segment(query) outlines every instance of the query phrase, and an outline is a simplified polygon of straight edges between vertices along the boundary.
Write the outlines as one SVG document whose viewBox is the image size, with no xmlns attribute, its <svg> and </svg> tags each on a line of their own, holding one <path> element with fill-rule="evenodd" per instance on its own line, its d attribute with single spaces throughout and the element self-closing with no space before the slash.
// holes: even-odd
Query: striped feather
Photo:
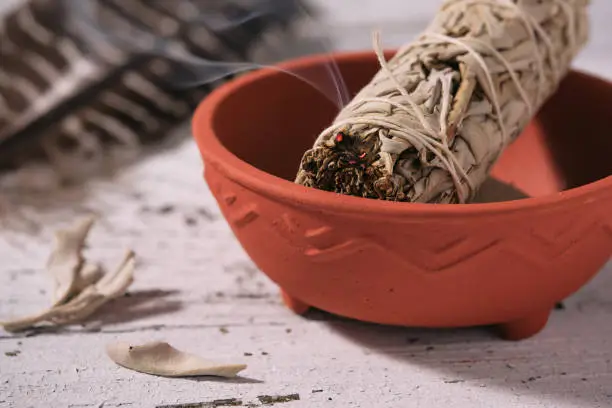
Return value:
<svg viewBox="0 0 612 408">
<path fill-rule="evenodd" d="M 31 0 L 3 17 L 0 33 L 0 57 L 8 63 L 0 65 L 0 168 L 14 168 L 41 157 L 52 163 L 63 174 L 87 174 L 92 169 L 102 166 L 108 155 L 133 157 L 142 146 L 162 140 L 172 129 L 189 118 L 199 100 L 222 81 L 190 87 L 176 87 L 173 78 L 186 77 L 185 67 L 174 61 L 147 51 L 148 41 L 129 44 L 130 37 L 121 33 L 139 33 L 145 41 L 149 35 L 164 39 L 165 50 L 178 50 L 193 58 L 204 58 L 216 61 L 245 61 L 268 31 L 282 29 L 289 30 L 292 22 L 301 13 L 298 4 L 288 0 L 266 0 L 245 2 L 240 0 L 145 0 L 92 0 L 99 9 L 97 24 L 111 28 L 126 27 L 130 29 L 112 30 L 92 43 L 72 25 L 80 16 L 69 15 L 63 6 L 73 0 Z M 225 26 L 216 31 L 202 15 L 209 12 L 217 16 L 227 15 Z M 254 16 L 238 26 L 230 26 L 232 19 L 249 13 Z M 261 14 L 252 4 L 266 5 Z M 76 166 L 82 167 L 83 171 L 74 172 Z"/>
</svg>

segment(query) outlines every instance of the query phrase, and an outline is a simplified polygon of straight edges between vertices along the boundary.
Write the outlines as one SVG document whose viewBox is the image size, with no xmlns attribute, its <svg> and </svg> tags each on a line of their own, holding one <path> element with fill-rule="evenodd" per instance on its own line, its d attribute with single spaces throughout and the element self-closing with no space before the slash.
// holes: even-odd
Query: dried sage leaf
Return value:
<svg viewBox="0 0 612 408">
<path fill-rule="evenodd" d="M 15 332 L 24 330 L 45 322 L 57 325 L 65 325 L 79 322 L 88 317 L 109 301 L 124 294 L 133 281 L 133 275 L 135 267 L 135 255 L 132 251 L 128 251 L 123 260 L 115 272 L 106 274 L 95 283 L 89 285 L 66 303 L 54 306 L 38 314 L 1 323 L 4 329 L 9 332 Z"/>
<path fill-rule="evenodd" d="M 88 317 L 100 308 L 104 304 L 116 298 L 124 295 L 134 279 L 135 259 L 135 255 L 133 251 L 128 251 L 124 257 L 123 261 L 114 273 L 107 273 L 96 283 L 88 286 L 73 299 L 66 304 L 56 307 L 52 321 L 57 324 L 70 324 L 78 322 Z"/>
<path fill-rule="evenodd" d="M 106 352 L 110 359 L 119 365 L 132 370 L 153 375 L 169 377 L 204 376 L 234 377 L 248 366 L 244 364 L 225 364 L 214 362 L 192 354 L 181 351 L 164 342 L 154 342 L 138 345 L 122 342 L 107 344 Z"/>
</svg>

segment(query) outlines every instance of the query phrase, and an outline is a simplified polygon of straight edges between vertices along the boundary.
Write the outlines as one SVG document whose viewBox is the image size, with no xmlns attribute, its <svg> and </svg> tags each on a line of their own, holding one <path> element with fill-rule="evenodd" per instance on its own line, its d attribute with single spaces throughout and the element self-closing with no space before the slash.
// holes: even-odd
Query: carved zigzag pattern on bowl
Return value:
<svg viewBox="0 0 612 408">
<path fill-rule="evenodd" d="M 346 238 L 332 227 L 325 225 L 321 225 L 315 228 L 304 228 L 298 219 L 286 213 L 281 213 L 271 221 L 272 230 L 293 247 L 298 249 L 314 262 L 328 262 L 375 249 L 399 258 L 409 266 L 427 273 L 444 271 L 465 262 L 474 261 L 478 258 L 495 256 L 505 258 L 509 257 L 518 258 L 527 263 L 543 267 L 558 259 L 592 234 L 605 234 L 609 239 L 612 253 L 612 217 L 604 213 L 602 218 L 586 211 L 579 218 L 563 217 L 545 232 L 533 229 L 519 232 L 515 236 L 500 238 L 493 235 L 483 239 L 481 234 L 475 239 L 468 233 L 463 236 L 450 236 L 443 231 L 425 236 L 405 234 L 399 244 L 394 245 L 377 237 L 363 237 Z M 228 213 L 228 221 L 236 228 L 244 228 L 261 218 L 257 205 L 249 202 L 241 203 L 237 195 L 226 190 L 220 193 L 221 200 Z"/>
<path fill-rule="evenodd" d="M 405 248 L 390 245 L 379 239 L 363 237 L 344 239 L 331 227 L 323 226 L 311 229 L 300 230 L 298 223 L 287 214 L 283 214 L 274 221 L 276 231 L 290 244 L 301 249 L 305 256 L 316 262 L 326 262 L 351 256 L 374 248 L 401 258 L 403 262 L 424 272 L 440 272 L 465 262 L 474 261 L 478 258 L 491 256 L 516 258 L 539 267 L 544 267 L 558 259 L 592 234 L 601 234 L 602 229 L 609 240 L 612 249 L 612 221 L 604 222 L 600 219 L 577 219 L 563 222 L 558 228 L 545 234 L 532 230 L 525 231 L 518 236 L 499 238 L 492 236 L 486 239 L 481 237 L 474 239 L 468 234 L 462 237 L 432 236 L 426 239 L 418 236 L 406 236 L 401 240 Z"/>
</svg>

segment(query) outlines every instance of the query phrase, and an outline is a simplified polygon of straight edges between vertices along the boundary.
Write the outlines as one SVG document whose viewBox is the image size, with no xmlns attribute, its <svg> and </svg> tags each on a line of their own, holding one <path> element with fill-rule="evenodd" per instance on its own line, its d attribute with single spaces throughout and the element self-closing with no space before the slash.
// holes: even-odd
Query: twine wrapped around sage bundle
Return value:
<svg viewBox="0 0 612 408">
<path fill-rule="evenodd" d="M 542 105 L 555 91 L 576 55 L 588 40 L 588 0 L 446 0 L 428 28 L 414 41 L 399 49 L 389 61 L 385 61 L 377 33 L 374 38 L 374 47 L 382 68 L 338 115 L 332 125 L 320 134 L 313 147 L 304 154 L 295 182 L 310 187 L 338 193 L 385 200 L 436 203 L 466 203 L 473 198 L 504 149 L 516 139 Z"/>
</svg>

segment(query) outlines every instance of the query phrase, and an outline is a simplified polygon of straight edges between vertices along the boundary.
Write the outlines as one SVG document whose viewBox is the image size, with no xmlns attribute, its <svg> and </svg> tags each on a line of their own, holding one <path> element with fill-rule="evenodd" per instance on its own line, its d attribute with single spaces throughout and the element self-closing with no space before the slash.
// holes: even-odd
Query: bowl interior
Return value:
<svg viewBox="0 0 612 408">
<path fill-rule="evenodd" d="M 612 85 L 604 80 L 573 70 L 565 79 L 556 93 L 541 110 L 536 118 L 514 144 L 506 150 L 493 170 L 493 175 L 504 181 L 512 183 L 531 196 L 547 195 L 564 189 L 574 188 L 612 175 L 612 136 Z M 219 140 L 232 154 L 260 170 L 289 181 L 293 181 L 303 154 L 314 142 L 319 132 L 331 123 L 339 109 L 317 89 L 295 76 L 278 71 L 260 76 L 257 81 L 251 81 L 221 100 L 215 113 L 212 125 Z M 374 56 L 365 54 L 360 57 L 338 57 L 338 66 L 351 97 L 365 85 L 380 68 Z M 293 73 L 319 83 L 330 83 L 328 67 L 322 60 L 312 62 L 291 68 Z"/>
</svg>

